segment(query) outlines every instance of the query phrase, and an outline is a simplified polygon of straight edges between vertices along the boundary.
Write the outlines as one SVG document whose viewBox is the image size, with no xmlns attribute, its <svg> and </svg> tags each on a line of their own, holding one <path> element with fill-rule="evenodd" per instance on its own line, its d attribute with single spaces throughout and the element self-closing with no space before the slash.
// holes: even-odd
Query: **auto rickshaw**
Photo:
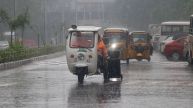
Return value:
<svg viewBox="0 0 193 108">
<path fill-rule="evenodd" d="M 151 40 L 152 38 L 147 32 L 143 31 L 132 31 L 134 32 L 130 32 L 128 46 L 128 58 L 131 59 L 138 59 L 136 60 L 140 61 L 144 59 L 148 60 L 149 62 L 151 59 L 151 57 L 150 57 L 153 53 L 153 46 L 151 44 Z"/>
<path fill-rule="evenodd" d="M 127 60 L 128 58 L 127 59 L 127 54 L 128 44 L 127 44 L 129 32 L 128 33 L 128 29 L 124 28 L 106 28 L 104 31 L 104 37 L 103 35 L 104 41 L 108 49 L 111 49 L 113 46 L 113 49 L 119 52 L 120 58 L 122 60 Z"/>
<path fill-rule="evenodd" d="M 68 67 L 71 73 L 72 73 L 78 76 L 78 82 L 82 84 L 85 76 L 97 75 L 101 73 L 98 73 L 98 69 L 100 69 L 100 72 L 104 74 L 104 78 L 108 78 L 108 71 L 105 70 L 105 68 L 101 68 L 97 66 L 98 60 L 97 49 L 97 45 L 99 36 L 101 29 L 101 27 L 89 26 L 77 26 L 73 25 L 68 31 L 69 31 L 69 35 L 67 36 L 66 47 L 66 55 Z"/>
<path fill-rule="evenodd" d="M 108 52 L 110 59 L 108 61 L 108 65 L 109 77 L 110 81 L 121 81 L 122 79 L 121 69 L 120 62 L 122 60 L 127 60 L 127 55 L 126 57 L 127 51 L 127 42 L 128 34 L 128 30 L 124 28 L 107 28 L 104 30 L 104 34 L 103 38 L 108 50 Z"/>
</svg>

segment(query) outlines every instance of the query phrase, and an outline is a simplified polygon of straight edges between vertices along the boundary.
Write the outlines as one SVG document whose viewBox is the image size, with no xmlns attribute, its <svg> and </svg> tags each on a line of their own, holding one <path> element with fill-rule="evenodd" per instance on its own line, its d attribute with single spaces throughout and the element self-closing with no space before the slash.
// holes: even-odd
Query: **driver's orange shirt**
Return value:
<svg viewBox="0 0 193 108">
<path fill-rule="evenodd" d="M 107 57 L 108 56 L 108 52 L 106 47 L 102 39 L 98 42 L 97 52 L 98 50 L 98 55 L 100 55 L 104 57 Z"/>
</svg>

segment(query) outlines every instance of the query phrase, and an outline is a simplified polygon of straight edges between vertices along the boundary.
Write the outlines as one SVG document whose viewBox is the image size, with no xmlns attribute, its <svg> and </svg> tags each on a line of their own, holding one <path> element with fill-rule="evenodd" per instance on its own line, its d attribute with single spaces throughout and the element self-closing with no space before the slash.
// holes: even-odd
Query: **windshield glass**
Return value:
<svg viewBox="0 0 193 108">
<path fill-rule="evenodd" d="M 125 33 L 105 33 L 104 38 L 105 45 L 106 44 L 116 42 L 118 42 L 126 40 L 127 34 Z"/>
<path fill-rule="evenodd" d="M 177 33 L 188 33 L 189 27 L 190 26 L 184 25 L 162 25 L 161 34 L 164 35 L 169 35 Z"/>
<path fill-rule="evenodd" d="M 133 40 L 134 42 L 143 41 L 147 41 L 147 34 L 133 34 Z"/>
<path fill-rule="evenodd" d="M 71 48 L 93 48 L 94 46 L 94 32 L 72 32 L 71 36 L 70 45 Z"/>
</svg>

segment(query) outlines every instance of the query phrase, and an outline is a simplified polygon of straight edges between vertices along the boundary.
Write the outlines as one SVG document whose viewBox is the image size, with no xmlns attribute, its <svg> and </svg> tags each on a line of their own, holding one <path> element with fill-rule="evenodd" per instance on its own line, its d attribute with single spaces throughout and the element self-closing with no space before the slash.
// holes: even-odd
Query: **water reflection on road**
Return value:
<svg viewBox="0 0 193 108">
<path fill-rule="evenodd" d="M 71 88 L 68 98 L 68 107 L 71 108 L 94 108 L 92 107 L 99 108 L 107 108 L 104 106 L 108 106 L 109 103 L 114 104 L 119 103 L 119 101 L 121 98 L 121 82 L 111 82 L 107 84 L 89 83 L 91 84 L 81 85 L 76 85 Z"/>
</svg>

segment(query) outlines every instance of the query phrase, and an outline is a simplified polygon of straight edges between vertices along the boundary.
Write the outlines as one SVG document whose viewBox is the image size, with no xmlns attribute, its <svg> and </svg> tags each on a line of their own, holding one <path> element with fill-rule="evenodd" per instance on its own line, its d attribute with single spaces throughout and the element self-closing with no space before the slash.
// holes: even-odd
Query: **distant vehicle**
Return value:
<svg viewBox="0 0 193 108">
<path fill-rule="evenodd" d="M 165 45 L 168 43 L 172 42 L 174 40 L 178 39 L 182 37 L 185 37 L 189 34 L 187 33 L 178 33 L 171 35 L 167 36 L 167 37 L 164 41 L 160 42 L 160 52 L 163 53 L 164 53 Z"/>
<path fill-rule="evenodd" d="M 9 48 L 9 42 L 7 41 L 0 41 L 0 50 L 4 50 L 8 48 Z"/>
<path fill-rule="evenodd" d="M 166 44 L 164 50 L 164 54 L 168 59 L 173 61 L 177 61 L 183 58 L 184 45 L 186 38 L 187 37 L 181 37 L 181 38 L 174 40 L 171 41 Z"/>
<path fill-rule="evenodd" d="M 188 34 L 190 22 L 188 21 L 170 21 L 166 22 L 162 22 L 161 25 L 161 35 L 159 40 L 160 44 L 160 50 L 162 54 L 164 50 L 163 47 L 164 49 L 163 43 L 165 43 L 165 42 L 169 35 L 170 36 L 175 34 L 179 34 L 184 33 Z"/>
<path fill-rule="evenodd" d="M 185 43 L 185 50 L 184 48 L 185 55 L 189 64 L 193 64 L 193 15 L 191 15 L 190 18 L 190 25 L 189 34 L 187 38 L 187 43 Z"/>
<path fill-rule="evenodd" d="M 161 25 L 161 36 L 166 36 L 178 33 L 188 33 L 189 31 L 188 32 L 190 23 L 189 21 L 170 21 L 168 22 L 162 22 Z"/>
<path fill-rule="evenodd" d="M 143 60 L 144 59 L 148 60 L 149 62 L 151 59 L 150 55 L 151 56 L 153 52 L 153 48 L 151 44 L 151 41 L 152 37 L 145 31 L 132 31 L 134 32 L 130 32 L 129 38 L 130 38 L 128 46 L 128 55 L 129 57 L 128 62 L 130 58 L 131 59 L 135 59 L 139 61 Z"/>
</svg>

